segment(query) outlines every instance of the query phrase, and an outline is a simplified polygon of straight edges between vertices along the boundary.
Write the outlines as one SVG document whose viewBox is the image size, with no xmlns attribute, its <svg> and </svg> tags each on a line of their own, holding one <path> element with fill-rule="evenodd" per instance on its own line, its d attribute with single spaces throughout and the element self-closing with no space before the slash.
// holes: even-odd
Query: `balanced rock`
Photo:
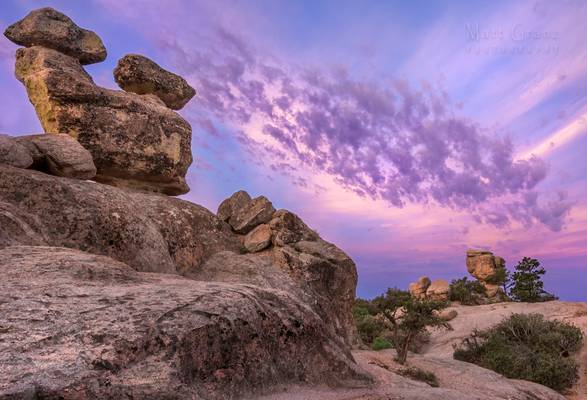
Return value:
<svg viewBox="0 0 587 400">
<path fill-rule="evenodd" d="M 247 234 L 244 240 L 244 245 L 247 251 L 252 253 L 257 252 L 263 250 L 268 247 L 271 243 L 271 230 L 268 224 L 261 224 L 255 228 Z"/>
<path fill-rule="evenodd" d="M 33 163 L 33 159 L 27 147 L 19 143 L 8 135 L 0 134 L 0 164 L 4 164 L 19 168 L 29 168 Z"/>
<path fill-rule="evenodd" d="M 49 7 L 33 10 L 23 19 L 8 27 L 4 33 L 6 37 L 15 43 L 26 47 L 39 46 L 59 51 L 76 59 L 82 64 L 91 64 L 105 60 L 107 52 L 100 38 L 94 32 L 78 27 L 69 17 Z"/>
<path fill-rule="evenodd" d="M 443 301 L 447 301 L 449 297 L 449 293 L 450 289 L 449 284 L 446 280 L 440 279 L 432 281 L 426 291 L 426 298 L 432 300 Z"/>
<path fill-rule="evenodd" d="M 466 263 L 468 272 L 477 279 L 483 282 L 487 281 L 494 277 L 499 268 L 505 267 L 505 262 L 503 258 L 494 256 L 492 252 L 480 250 L 467 250 Z"/>
<path fill-rule="evenodd" d="M 142 95 L 147 94 L 153 94 L 163 101 L 167 107 L 176 110 L 183 108 L 191 99 L 196 93 L 195 89 L 190 86 L 185 79 L 175 74 L 165 70 L 148 58 L 140 55 L 132 54 L 125 56 L 119 60 L 114 72 L 114 77 L 119 86 L 124 90 Z"/>
<path fill-rule="evenodd" d="M 421 276 L 417 281 L 410 284 L 409 287 L 409 291 L 412 296 L 417 299 L 422 299 L 426 298 L 427 290 L 431 284 L 431 280 L 425 276 Z"/>
<path fill-rule="evenodd" d="M 111 185 L 175 195 L 186 193 L 189 189 L 185 180 L 187 170 L 192 161 L 191 146 L 191 127 L 181 116 L 148 96 L 105 89 L 95 85 L 78 60 L 60 52 L 42 47 L 33 47 L 17 50 L 16 76 L 25 85 L 30 100 L 34 105 L 45 132 L 56 132 L 67 133 L 79 141 L 91 154 L 97 169 L 96 180 Z"/>
<path fill-rule="evenodd" d="M 275 209 L 270 201 L 264 195 L 251 200 L 250 196 L 246 192 L 240 191 L 235 193 L 229 198 L 223 201 L 220 205 L 217 214 L 221 219 L 227 221 L 236 233 L 245 234 L 249 232 L 258 225 L 268 223 L 272 218 L 275 212 Z"/>
<path fill-rule="evenodd" d="M 36 167 L 35 169 L 46 170 L 53 175 L 79 179 L 92 179 L 96 174 L 96 169 L 91 155 L 80 143 L 70 136 L 66 134 L 43 134 L 39 135 L 31 135 L 18 138 L 19 143 L 28 143 L 33 145 L 36 149 L 31 149 Z"/>
</svg>

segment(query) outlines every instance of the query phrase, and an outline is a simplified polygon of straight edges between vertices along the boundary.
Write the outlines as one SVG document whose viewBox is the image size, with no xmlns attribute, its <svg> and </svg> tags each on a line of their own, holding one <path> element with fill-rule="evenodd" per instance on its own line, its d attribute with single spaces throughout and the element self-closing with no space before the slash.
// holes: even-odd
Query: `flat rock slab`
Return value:
<svg viewBox="0 0 587 400">
<path fill-rule="evenodd" d="M 194 281 L 173 275 L 139 273 L 122 263 L 109 258 L 63 248 L 18 246 L 0 249 L 0 399 L 39 398 L 90 399 L 102 398 L 164 399 L 222 399 L 267 391 L 279 384 L 298 383 L 365 385 L 369 380 L 339 340 L 329 335 L 321 319 L 306 305 L 285 292 L 246 285 Z"/>
</svg>

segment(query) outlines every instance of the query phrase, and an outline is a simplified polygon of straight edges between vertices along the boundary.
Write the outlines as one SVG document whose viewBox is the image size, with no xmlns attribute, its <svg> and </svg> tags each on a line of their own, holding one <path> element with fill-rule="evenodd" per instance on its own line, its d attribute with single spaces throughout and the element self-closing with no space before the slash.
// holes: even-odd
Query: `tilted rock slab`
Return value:
<svg viewBox="0 0 587 400">
<path fill-rule="evenodd" d="M 114 78 L 118 85 L 125 91 L 140 94 L 153 94 L 163 101 L 167 107 L 176 110 L 182 109 L 193 97 L 196 93 L 195 89 L 189 85 L 185 79 L 180 76 L 165 70 L 153 61 L 142 55 L 131 54 L 125 56 L 119 60 L 114 72 Z"/>
<path fill-rule="evenodd" d="M 305 304 L 286 292 L 249 285 L 195 281 L 174 275 L 138 273 L 126 265 L 109 258 L 65 248 L 23 246 L 0 249 L 0 399 L 42 398 L 47 399 L 226 399 L 267 391 L 279 384 L 295 383 L 364 386 L 370 380 L 355 363 L 351 354 L 342 342 L 330 334 L 321 318 Z"/>
<path fill-rule="evenodd" d="M 78 27 L 69 17 L 49 7 L 33 10 L 24 18 L 6 29 L 4 35 L 15 43 L 26 47 L 41 46 L 59 51 L 76 59 L 82 64 L 90 64 L 100 62 L 106 59 L 107 52 L 100 38 L 94 32 Z"/>
<path fill-rule="evenodd" d="M 174 195 L 182 194 L 190 191 L 184 178 L 192 161 L 191 146 L 191 126 L 181 116 L 168 108 L 156 97 L 106 89 L 95 85 L 92 79 L 85 71 L 78 60 L 57 51 L 41 47 L 22 48 L 17 51 L 16 76 L 25 85 L 30 101 L 34 106 L 45 132 L 67 133 L 79 141 L 91 154 L 97 169 L 96 181 L 113 185 Z"/>
</svg>

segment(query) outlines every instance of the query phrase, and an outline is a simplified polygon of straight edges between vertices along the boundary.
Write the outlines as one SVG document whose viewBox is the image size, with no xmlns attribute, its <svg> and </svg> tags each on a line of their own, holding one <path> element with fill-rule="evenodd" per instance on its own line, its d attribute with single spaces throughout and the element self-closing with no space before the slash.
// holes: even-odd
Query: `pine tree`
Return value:
<svg viewBox="0 0 587 400">
<path fill-rule="evenodd" d="M 546 272 L 538 260 L 527 257 L 525 257 L 515 266 L 515 271 L 511 276 L 512 282 L 512 286 L 510 290 L 510 295 L 514 300 L 522 302 L 536 302 L 547 301 L 556 299 L 556 297 L 544 290 L 544 284 L 542 281 L 542 277 Z"/>
</svg>

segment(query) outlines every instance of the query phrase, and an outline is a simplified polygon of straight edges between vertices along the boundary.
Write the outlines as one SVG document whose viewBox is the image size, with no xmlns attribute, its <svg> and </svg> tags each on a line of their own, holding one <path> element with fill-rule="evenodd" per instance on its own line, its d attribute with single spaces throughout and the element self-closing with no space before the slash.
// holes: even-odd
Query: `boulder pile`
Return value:
<svg viewBox="0 0 587 400">
<path fill-rule="evenodd" d="M 446 280 L 440 279 L 432 281 L 426 276 L 424 276 L 419 278 L 416 282 L 411 283 L 409 286 L 409 291 L 412 296 L 418 299 L 423 300 L 429 299 L 430 300 L 447 301 L 449 298 L 449 284 Z"/>
<path fill-rule="evenodd" d="M 184 176 L 191 161 L 191 127 L 174 109 L 182 108 L 196 92 L 182 79 L 140 55 L 121 59 L 114 75 L 125 92 L 97 87 L 81 65 L 103 60 L 107 53 L 98 35 L 78 27 L 70 18 L 48 7 L 34 11 L 5 31 L 8 38 L 26 47 L 17 51 L 16 75 L 23 83 L 47 133 L 20 137 L 0 136 L 0 380 L 0 399 L 53 398 L 86 400 L 100 398 L 226 399 L 262 393 L 286 384 L 371 385 L 371 377 L 356 365 L 350 349 L 357 340 L 352 315 L 357 280 L 356 265 L 342 250 L 324 240 L 291 211 L 277 209 L 263 196 L 254 198 L 241 190 L 220 204 L 217 215 L 196 204 L 168 196 L 188 191 Z"/>
<path fill-rule="evenodd" d="M 153 62 L 142 56 L 127 56 L 120 61 L 116 75 L 124 91 L 109 90 L 96 85 L 81 65 L 104 61 L 107 52 L 96 33 L 78 27 L 70 18 L 51 8 L 42 8 L 31 13 L 6 29 L 5 36 L 14 42 L 26 47 L 18 50 L 16 56 L 16 76 L 23 84 L 46 133 L 63 133 L 71 136 L 90 152 L 97 170 L 94 180 L 112 185 L 175 195 L 189 192 L 184 176 L 192 161 L 191 146 L 191 128 L 188 122 L 170 108 L 179 109 L 193 97 L 196 92 L 183 79 L 162 69 Z"/>
</svg>

